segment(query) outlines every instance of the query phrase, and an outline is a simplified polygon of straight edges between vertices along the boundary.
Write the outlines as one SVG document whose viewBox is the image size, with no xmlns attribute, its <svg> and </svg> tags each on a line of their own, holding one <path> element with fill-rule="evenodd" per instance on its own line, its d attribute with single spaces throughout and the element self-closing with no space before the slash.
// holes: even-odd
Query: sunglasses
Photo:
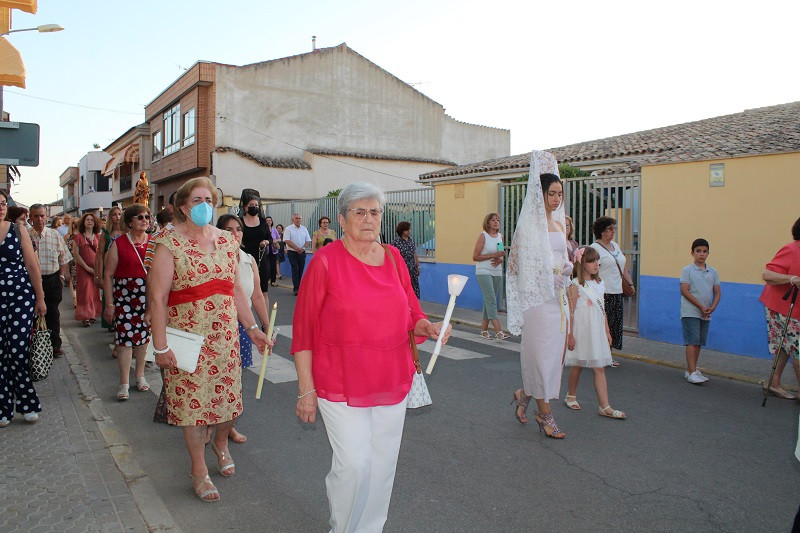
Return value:
<svg viewBox="0 0 800 533">
<path fill-rule="evenodd" d="M 132 218 L 135 218 L 139 220 L 140 221 L 146 220 L 149 221 L 151 220 L 151 215 L 147 214 L 138 214 L 140 215 L 136 215 Z"/>
</svg>

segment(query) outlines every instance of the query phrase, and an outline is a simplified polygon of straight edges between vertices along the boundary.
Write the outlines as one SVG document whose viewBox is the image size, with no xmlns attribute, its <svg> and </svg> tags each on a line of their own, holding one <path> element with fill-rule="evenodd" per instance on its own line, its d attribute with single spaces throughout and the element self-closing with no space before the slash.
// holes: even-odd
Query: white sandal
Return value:
<svg viewBox="0 0 800 533">
<path fill-rule="evenodd" d="M 117 399 L 121 401 L 124 401 L 129 399 L 129 385 L 127 384 L 120 384 L 118 390 L 117 395 Z"/>
<path fill-rule="evenodd" d="M 150 389 L 149 385 L 144 376 L 140 377 L 136 378 L 137 389 L 142 392 L 148 391 Z"/>
<path fill-rule="evenodd" d="M 577 402 L 576 397 L 575 395 L 566 395 L 565 398 L 565 403 L 570 409 L 575 410 L 580 410 L 581 408 L 580 404 Z M 569 399 L 572 398 L 572 400 Z"/>
<path fill-rule="evenodd" d="M 605 407 L 599 407 L 599 415 L 602 416 L 622 420 L 626 419 L 625 413 L 621 411 L 613 409 L 608 405 Z M 612 413 L 608 415 L 607 410 L 612 409 Z"/>
<path fill-rule="evenodd" d="M 490 340 L 493 338 L 491 334 L 488 330 L 485 330 L 480 332 L 480 336 L 486 339 Z"/>
<path fill-rule="evenodd" d="M 508 334 L 502 331 L 501 331 L 496 334 L 496 339 L 499 340 L 505 340 L 509 338 L 510 336 L 510 334 Z"/>
</svg>

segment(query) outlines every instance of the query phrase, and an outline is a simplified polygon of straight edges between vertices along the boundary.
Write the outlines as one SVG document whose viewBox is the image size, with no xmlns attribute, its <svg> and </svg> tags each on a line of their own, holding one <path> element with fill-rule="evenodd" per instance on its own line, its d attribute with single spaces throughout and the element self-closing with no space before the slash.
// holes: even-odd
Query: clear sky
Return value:
<svg viewBox="0 0 800 533">
<path fill-rule="evenodd" d="M 403 2 L 339 0 L 273 1 L 142 0 L 138 2 L 73 0 L 39 0 L 37 15 L 13 11 L 13 29 L 56 23 L 67 29 L 58 33 L 21 32 L 7 37 L 21 53 L 27 69 L 27 89 L 5 87 L 4 108 L 14 120 L 41 124 L 40 167 L 20 167 L 22 180 L 11 192 L 23 204 L 59 199 L 58 175 L 98 143 L 102 148 L 144 119 L 143 107 L 199 59 L 242 65 L 311 51 L 311 36 L 316 34 L 318 48 L 344 43 L 444 106 L 448 114 L 461 121 L 511 129 L 511 154 L 541 149 L 800 100 L 797 23 L 800 18 L 800 2 L 765 0 L 745 3 L 710 0 L 660 2 L 634 1 L 537 1 L 407 0 Z M 108 109 L 95 110 L 42 100 Z"/>
</svg>

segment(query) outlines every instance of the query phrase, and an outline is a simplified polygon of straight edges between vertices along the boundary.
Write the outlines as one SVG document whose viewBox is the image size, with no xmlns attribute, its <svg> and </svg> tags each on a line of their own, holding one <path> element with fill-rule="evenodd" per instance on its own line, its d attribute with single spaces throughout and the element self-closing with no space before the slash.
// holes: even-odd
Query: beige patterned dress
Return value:
<svg viewBox="0 0 800 533">
<path fill-rule="evenodd" d="M 242 412 L 241 362 L 239 354 L 238 321 L 233 292 L 239 245 L 226 233 L 217 238 L 215 252 L 204 251 L 197 243 L 169 229 L 154 237 L 155 243 L 164 245 L 172 252 L 175 268 L 167 311 L 167 326 L 205 336 L 205 341 L 200 354 L 197 368 L 193 374 L 177 369 L 165 372 L 164 383 L 167 401 L 167 420 L 170 424 L 181 426 L 210 425 L 226 422 L 237 418 Z"/>
</svg>

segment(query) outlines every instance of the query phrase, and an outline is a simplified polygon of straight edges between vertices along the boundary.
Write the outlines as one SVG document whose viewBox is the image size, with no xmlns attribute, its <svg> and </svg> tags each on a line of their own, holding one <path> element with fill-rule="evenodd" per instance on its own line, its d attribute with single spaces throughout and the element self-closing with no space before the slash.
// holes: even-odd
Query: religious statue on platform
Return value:
<svg viewBox="0 0 800 533">
<path fill-rule="evenodd" d="M 149 207 L 149 197 L 150 191 L 149 184 L 147 179 L 146 172 L 142 171 L 138 180 L 136 186 L 135 192 L 133 198 L 133 202 Z"/>
</svg>

